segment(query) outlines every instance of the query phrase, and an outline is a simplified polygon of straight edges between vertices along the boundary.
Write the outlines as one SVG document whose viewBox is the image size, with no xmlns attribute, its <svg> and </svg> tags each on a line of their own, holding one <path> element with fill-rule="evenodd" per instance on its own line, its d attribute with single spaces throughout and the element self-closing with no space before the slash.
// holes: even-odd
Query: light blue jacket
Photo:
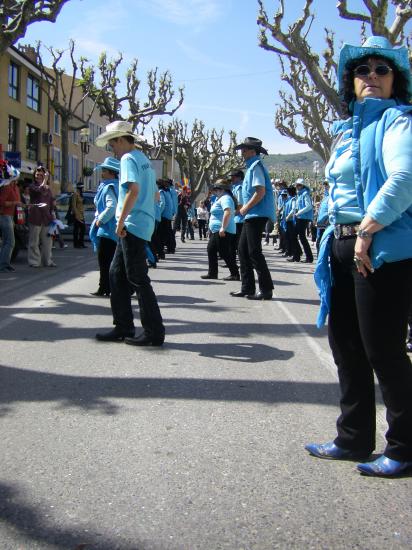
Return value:
<svg viewBox="0 0 412 550">
<path fill-rule="evenodd" d="M 309 189 L 304 187 L 298 191 L 297 196 L 297 203 L 296 207 L 297 209 L 296 216 L 298 219 L 309 220 L 313 220 L 313 207 Z"/>
<path fill-rule="evenodd" d="M 95 218 L 99 220 L 99 226 L 97 230 L 97 237 L 102 237 L 109 238 L 117 242 L 116 229 L 116 220 L 115 216 L 117 203 L 118 191 L 118 179 L 114 179 L 110 180 L 104 180 L 100 183 L 95 196 L 94 201 L 96 208 Z"/>
<path fill-rule="evenodd" d="M 353 118 L 334 124 L 334 134 L 344 133 L 346 137 L 351 133 L 351 148 L 356 192 L 362 216 L 366 214 L 386 227 L 374 234 L 370 250 L 372 266 L 377 269 L 383 264 L 412 258 L 412 118 L 407 114 L 412 112 L 412 106 L 398 105 L 394 99 L 367 98 L 363 101 L 354 103 Z M 326 229 L 322 239 L 315 275 L 315 280 L 319 290 L 321 305 L 317 322 L 318 328 L 324 324 L 330 305 L 330 289 L 333 284 L 329 261 L 333 230 L 333 224 Z"/>
<path fill-rule="evenodd" d="M 173 210 L 174 208 L 172 196 L 170 190 L 162 189 L 161 188 L 160 193 L 161 201 L 160 199 L 161 207 L 161 217 L 170 220 L 173 218 Z"/>
<path fill-rule="evenodd" d="M 329 196 L 329 192 L 325 190 L 324 195 L 324 196 L 319 206 L 319 208 L 317 218 L 317 226 L 320 227 L 324 227 L 327 225 L 328 221 L 328 210 Z"/>
<path fill-rule="evenodd" d="M 334 129 L 336 133 L 350 129 L 352 133 L 352 157 L 357 198 L 362 217 L 367 214 L 379 223 L 385 226 L 382 230 L 374 234 L 371 247 L 371 256 L 373 267 L 378 268 L 385 262 L 392 262 L 412 258 L 412 119 L 407 113 L 412 113 L 412 106 L 399 105 L 392 99 L 368 98 L 361 102 L 355 102 L 353 118 L 336 124 Z M 388 132 L 387 140 L 383 140 Z"/>
</svg>

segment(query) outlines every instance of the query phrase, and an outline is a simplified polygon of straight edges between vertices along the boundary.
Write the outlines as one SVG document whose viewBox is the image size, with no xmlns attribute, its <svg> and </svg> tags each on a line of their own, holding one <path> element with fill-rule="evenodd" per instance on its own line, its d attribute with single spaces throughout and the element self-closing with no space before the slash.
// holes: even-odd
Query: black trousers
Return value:
<svg viewBox="0 0 412 550">
<path fill-rule="evenodd" d="M 235 253 L 238 254 L 240 237 L 243 229 L 243 222 L 241 223 L 236 223 L 236 232 L 234 246 L 235 249 Z"/>
<path fill-rule="evenodd" d="M 206 240 L 207 236 L 207 224 L 206 220 L 202 219 L 198 219 L 198 225 L 199 237 L 200 239 L 205 238 Z"/>
<path fill-rule="evenodd" d="M 269 243 L 270 238 L 270 234 L 274 229 L 274 223 L 272 220 L 268 219 L 265 225 L 265 242 L 268 243 Z"/>
<path fill-rule="evenodd" d="M 230 275 L 239 276 L 239 270 L 236 263 L 234 246 L 235 238 L 235 234 L 225 233 L 225 237 L 220 237 L 219 232 L 211 233 L 211 235 L 209 239 L 207 248 L 209 265 L 208 270 L 208 274 L 213 277 L 218 277 L 218 255 L 220 254 L 221 258 L 225 261 L 230 271 Z"/>
<path fill-rule="evenodd" d="M 357 273 L 353 262 L 355 238 L 333 240 L 331 262 L 334 281 L 331 296 L 331 309 L 329 317 L 329 341 L 338 372 L 341 394 L 340 404 L 341 414 L 337 422 L 337 436 L 335 443 L 344 449 L 373 451 L 375 447 L 376 416 L 375 403 L 374 372 L 377 377 L 386 409 L 389 428 L 386 434 L 387 444 L 384 453 L 389 458 L 401 461 L 412 461 L 412 367 L 405 348 L 405 329 L 412 300 L 412 260 L 384 264 L 366 278 Z"/>
<path fill-rule="evenodd" d="M 160 245 L 160 249 L 163 254 L 166 247 L 167 252 L 172 253 L 175 251 L 176 245 L 174 236 L 172 228 L 172 221 L 166 218 L 162 217 L 160 223 L 159 229 Z"/>
<path fill-rule="evenodd" d="M 173 230 L 174 235 L 176 231 L 180 231 L 181 235 L 181 240 L 184 241 L 185 239 L 186 232 L 188 219 L 187 212 L 185 208 L 179 205 L 178 210 L 175 219 Z"/>
<path fill-rule="evenodd" d="M 140 310 L 140 321 L 147 336 L 160 339 L 164 336 L 165 330 L 156 297 L 154 293 L 148 273 L 148 269 L 146 260 L 145 241 L 128 232 L 124 238 L 119 239 L 110 269 L 111 306 L 113 317 L 113 323 L 121 332 L 134 332 L 133 312 L 132 311 L 130 285 L 136 292 Z"/>
<path fill-rule="evenodd" d="M 309 220 L 307 220 L 296 218 L 296 229 L 298 237 L 303 249 L 307 260 L 309 261 L 313 261 L 313 256 L 312 251 L 306 236 L 307 229 L 309 224 Z"/>
<path fill-rule="evenodd" d="M 279 230 L 279 250 L 286 252 L 287 243 L 286 232 L 281 226 L 281 225 L 280 221 L 278 224 Z"/>
<path fill-rule="evenodd" d="M 98 254 L 98 260 L 100 273 L 99 286 L 99 290 L 107 294 L 111 293 L 110 292 L 110 286 L 109 271 L 110 267 L 116 248 L 117 243 L 113 240 L 109 238 L 103 237 L 99 237 Z"/>
<path fill-rule="evenodd" d="M 239 242 L 239 250 L 240 270 L 242 283 L 241 290 L 247 294 L 251 294 L 255 293 L 256 289 L 254 274 L 255 269 L 257 273 L 259 289 L 263 292 L 270 292 L 273 288 L 273 282 L 264 256 L 262 252 L 262 235 L 267 219 L 266 217 L 256 217 L 245 220 Z"/>
<path fill-rule="evenodd" d="M 302 250 L 299 244 L 297 236 L 297 231 L 295 223 L 292 221 L 287 221 L 286 224 L 285 247 L 285 251 L 289 257 L 293 257 L 294 261 L 299 261 L 302 254 Z"/>
<path fill-rule="evenodd" d="M 85 224 L 84 222 L 79 222 L 79 221 L 75 219 L 73 223 L 73 246 L 76 247 L 80 246 L 84 246 Z"/>
</svg>

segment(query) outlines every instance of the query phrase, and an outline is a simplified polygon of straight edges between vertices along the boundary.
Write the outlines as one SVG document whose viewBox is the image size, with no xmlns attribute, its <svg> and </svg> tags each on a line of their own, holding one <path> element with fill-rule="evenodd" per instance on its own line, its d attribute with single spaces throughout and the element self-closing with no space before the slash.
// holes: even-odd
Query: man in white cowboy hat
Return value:
<svg viewBox="0 0 412 550">
<path fill-rule="evenodd" d="M 269 174 L 261 159 L 260 154 L 267 154 L 267 150 L 262 147 L 262 140 L 248 136 L 242 143 L 234 148 L 240 150 L 247 168 L 242 185 L 243 206 L 239 209 L 239 214 L 244 217 L 244 224 L 238 247 L 242 285 L 240 290 L 229 293 L 235 297 L 246 297 L 253 300 L 271 300 L 273 291 L 273 282 L 262 249 L 262 234 L 268 219 L 275 220 L 275 207 L 272 186 Z M 253 269 L 257 271 L 259 290 L 257 293 Z"/>
<path fill-rule="evenodd" d="M 157 301 L 148 274 L 145 245 L 151 239 L 155 223 L 155 196 L 157 191 L 155 174 L 149 159 L 136 146 L 136 141 L 143 140 L 134 133 L 130 123 L 123 121 L 115 121 L 106 126 L 106 131 L 96 139 L 96 145 L 101 146 L 109 145 L 120 162 L 119 193 L 116 214 L 116 234 L 119 238 L 114 257 L 110 267 L 110 295 L 114 329 L 108 332 L 95 334 L 99 341 L 124 341 L 128 344 L 139 346 L 161 346 L 164 341 L 165 330 Z M 140 310 L 140 316 L 143 332 L 135 337 L 135 332 L 131 302 L 130 287 L 136 291 Z"/>
</svg>

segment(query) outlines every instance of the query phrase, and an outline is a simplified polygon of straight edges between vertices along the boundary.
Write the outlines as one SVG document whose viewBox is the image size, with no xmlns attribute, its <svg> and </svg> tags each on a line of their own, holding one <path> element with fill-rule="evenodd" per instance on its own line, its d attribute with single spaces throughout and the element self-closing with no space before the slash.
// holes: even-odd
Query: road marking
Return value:
<svg viewBox="0 0 412 550">
<path fill-rule="evenodd" d="M 326 368 L 336 381 L 338 381 L 337 368 L 329 353 L 326 353 L 315 339 L 309 335 L 300 323 L 287 307 L 281 301 L 275 301 L 276 304 L 304 338 L 307 344 L 314 354 Z M 385 434 L 388 428 L 384 412 L 377 410 L 376 420 L 377 426 L 377 432 L 385 439 Z"/>
</svg>

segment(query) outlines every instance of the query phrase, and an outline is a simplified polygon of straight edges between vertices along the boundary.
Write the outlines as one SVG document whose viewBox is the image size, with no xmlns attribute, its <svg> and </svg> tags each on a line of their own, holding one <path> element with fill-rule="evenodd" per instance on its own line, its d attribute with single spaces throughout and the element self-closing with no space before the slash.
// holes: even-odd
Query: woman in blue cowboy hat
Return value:
<svg viewBox="0 0 412 550">
<path fill-rule="evenodd" d="M 330 226 L 326 230 L 322 239 L 315 277 L 321 292 L 321 309 L 318 324 L 322 324 L 329 312 L 329 341 L 338 371 L 341 393 L 341 413 L 337 422 L 337 438 L 329 443 L 307 445 L 306 449 L 316 457 L 340 460 L 367 459 L 375 448 L 376 426 L 374 375 L 377 377 L 387 411 L 388 428 L 385 451 L 375 461 L 358 464 L 358 470 L 364 474 L 388 477 L 402 475 L 412 468 L 412 368 L 405 349 L 405 338 L 408 314 L 412 300 L 412 105 L 412 82 L 407 48 L 393 48 L 386 38 L 372 36 L 360 47 L 345 44 L 341 51 L 338 69 L 339 85 L 348 117 L 334 125 L 335 145 L 326 169 L 326 177 L 330 184 L 329 215 Z"/>
<path fill-rule="evenodd" d="M 97 190 L 94 202 L 96 207 L 95 218 L 90 230 L 90 238 L 98 252 L 98 259 L 100 272 L 99 285 L 97 291 L 90 293 L 95 296 L 110 296 L 109 268 L 114 255 L 117 243 L 115 214 L 116 212 L 118 193 L 118 176 L 120 168 L 120 162 L 116 159 L 112 157 L 107 157 L 103 162 L 95 167 L 95 171 L 101 170 L 101 181 Z"/>
</svg>

